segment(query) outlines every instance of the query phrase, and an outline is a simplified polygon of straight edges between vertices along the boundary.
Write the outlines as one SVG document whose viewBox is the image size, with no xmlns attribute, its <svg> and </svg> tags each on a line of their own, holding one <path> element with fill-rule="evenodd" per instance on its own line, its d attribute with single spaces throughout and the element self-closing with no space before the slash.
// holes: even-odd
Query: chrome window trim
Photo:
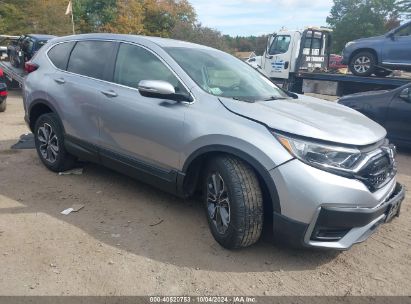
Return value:
<svg viewBox="0 0 411 304">
<path fill-rule="evenodd" d="M 62 41 L 51 45 L 45 52 L 46 57 L 49 62 L 52 66 L 52 67 L 61 72 L 94 80 L 105 83 L 110 84 L 124 88 L 130 89 L 136 91 L 140 93 L 138 89 L 124 85 L 96 78 L 59 69 L 60 68 L 56 67 L 49 57 L 48 52 L 53 48 L 58 45 L 65 43 L 74 42 L 98 41 L 105 42 L 111 42 L 124 43 L 140 47 L 146 50 L 151 53 L 163 63 L 174 75 L 181 83 L 190 95 L 194 101 L 188 102 L 190 101 L 184 101 L 180 103 L 191 105 L 195 103 L 196 99 L 194 95 L 178 74 L 173 70 L 167 62 L 156 53 L 152 50 L 145 46 L 138 43 L 125 41 L 121 40 L 107 39 L 90 39 L 77 39 Z"/>
</svg>

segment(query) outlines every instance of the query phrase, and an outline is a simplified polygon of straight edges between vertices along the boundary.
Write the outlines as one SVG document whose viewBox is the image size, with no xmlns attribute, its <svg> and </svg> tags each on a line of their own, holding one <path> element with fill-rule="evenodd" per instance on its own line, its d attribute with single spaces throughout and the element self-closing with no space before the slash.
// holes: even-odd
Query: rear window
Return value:
<svg viewBox="0 0 411 304">
<path fill-rule="evenodd" d="M 55 46 L 48 52 L 48 56 L 53 64 L 59 69 L 64 70 L 66 70 L 71 51 L 75 43 L 76 42 L 65 42 L 67 43 L 62 43 Z"/>
<path fill-rule="evenodd" d="M 67 71 L 78 74 L 98 79 L 106 80 L 107 71 L 110 67 L 110 63 L 113 59 L 113 54 L 115 43 L 111 42 L 99 41 L 82 41 L 77 43 L 72 52 L 69 61 Z"/>
<path fill-rule="evenodd" d="M 42 41 L 38 41 L 36 46 L 36 50 L 38 50 L 46 44 L 47 44 L 48 40 L 40 40 Z"/>
</svg>

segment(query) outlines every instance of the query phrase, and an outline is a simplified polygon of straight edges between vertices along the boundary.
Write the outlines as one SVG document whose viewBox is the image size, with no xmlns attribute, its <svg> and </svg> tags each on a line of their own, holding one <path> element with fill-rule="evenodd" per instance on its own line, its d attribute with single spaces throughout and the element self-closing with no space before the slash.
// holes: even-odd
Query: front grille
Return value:
<svg viewBox="0 0 411 304">
<path fill-rule="evenodd" d="M 379 189 L 385 185 L 395 176 L 396 172 L 396 165 L 394 159 L 390 156 L 389 152 L 383 151 L 382 153 L 370 159 L 370 160 L 358 173 L 356 177 L 362 181 L 369 189 L 369 190 L 374 192 Z"/>
</svg>

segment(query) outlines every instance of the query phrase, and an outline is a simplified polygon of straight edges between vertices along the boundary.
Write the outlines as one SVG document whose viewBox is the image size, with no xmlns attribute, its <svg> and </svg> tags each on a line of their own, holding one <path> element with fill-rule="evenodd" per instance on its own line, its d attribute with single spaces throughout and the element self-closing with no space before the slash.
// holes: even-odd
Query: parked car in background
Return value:
<svg viewBox="0 0 411 304">
<path fill-rule="evenodd" d="M 7 54 L 11 63 L 15 67 L 22 68 L 26 62 L 30 60 L 39 49 L 43 46 L 51 39 L 55 38 L 57 36 L 48 35 L 32 34 L 27 35 L 23 35 L 16 41 L 12 41 L 10 45 L 8 46 L 7 50 Z"/>
<path fill-rule="evenodd" d="M 381 125 L 387 130 L 389 140 L 400 146 L 404 146 L 411 147 L 411 84 L 406 85 L 390 91 L 374 91 L 349 95 L 343 97 L 339 99 L 338 103 L 354 109 L 360 112 Z"/>
<path fill-rule="evenodd" d="M 332 70 L 337 70 L 347 68 L 347 65 L 343 64 L 342 62 L 343 58 L 341 55 L 331 54 L 329 60 L 329 64 L 328 68 Z"/>
<path fill-rule="evenodd" d="M 202 191 L 204 208 L 211 232 L 217 242 L 227 249 L 245 247 L 259 241 L 265 221 L 274 231 L 275 237 L 295 245 L 344 250 L 370 236 L 377 226 L 398 216 L 405 191 L 396 180 L 395 152 L 387 140 L 384 128 L 356 111 L 340 105 L 284 91 L 244 62 L 226 53 L 207 47 L 180 41 L 141 36 L 102 34 L 91 34 L 58 38 L 46 45 L 31 62 L 25 64 L 31 71 L 24 80 L 24 97 L 25 119 L 34 135 L 38 156 L 48 169 L 59 172 L 73 167 L 77 158 L 96 162 L 132 176 L 182 197 L 187 197 L 198 191 Z"/>
<path fill-rule="evenodd" d="M 0 112 L 4 112 L 6 109 L 6 101 L 8 93 L 6 84 L 6 80 L 2 69 L 0 67 Z"/>
<path fill-rule="evenodd" d="M 411 71 L 411 22 L 409 22 L 381 36 L 358 39 L 347 43 L 343 51 L 343 64 L 347 64 L 354 75 L 361 76 L 369 76 L 373 74 L 380 77 L 384 77 L 389 75 L 393 69 L 404 70 Z"/>
</svg>

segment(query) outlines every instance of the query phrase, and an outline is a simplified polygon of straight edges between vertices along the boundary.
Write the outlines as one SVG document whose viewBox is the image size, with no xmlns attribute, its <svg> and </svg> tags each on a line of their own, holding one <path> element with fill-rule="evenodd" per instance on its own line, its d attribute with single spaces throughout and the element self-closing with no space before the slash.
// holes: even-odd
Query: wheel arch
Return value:
<svg viewBox="0 0 411 304">
<path fill-rule="evenodd" d="M 255 172 L 261 185 L 264 197 L 264 210 L 268 211 L 268 215 L 272 216 L 272 212 L 281 213 L 281 208 L 277 189 L 272 179 L 268 170 L 257 160 L 249 154 L 241 150 L 231 146 L 219 145 L 211 145 L 200 148 L 191 154 L 185 161 L 182 169 L 183 173 L 178 182 L 178 191 L 187 197 L 196 191 L 201 180 L 203 170 L 207 161 L 218 155 L 230 155 L 238 158 L 251 166 Z"/>
<path fill-rule="evenodd" d="M 28 111 L 29 119 L 29 126 L 31 131 L 34 132 L 34 127 L 37 120 L 41 115 L 48 113 L 54 113 L 56 114 L 60 124 L 62 127 L 64 133 L 64 127 L 56 110 L 47 100 L 41 99 L 37 99 L 32 102 L 30 106 Z"/>
</svg>

